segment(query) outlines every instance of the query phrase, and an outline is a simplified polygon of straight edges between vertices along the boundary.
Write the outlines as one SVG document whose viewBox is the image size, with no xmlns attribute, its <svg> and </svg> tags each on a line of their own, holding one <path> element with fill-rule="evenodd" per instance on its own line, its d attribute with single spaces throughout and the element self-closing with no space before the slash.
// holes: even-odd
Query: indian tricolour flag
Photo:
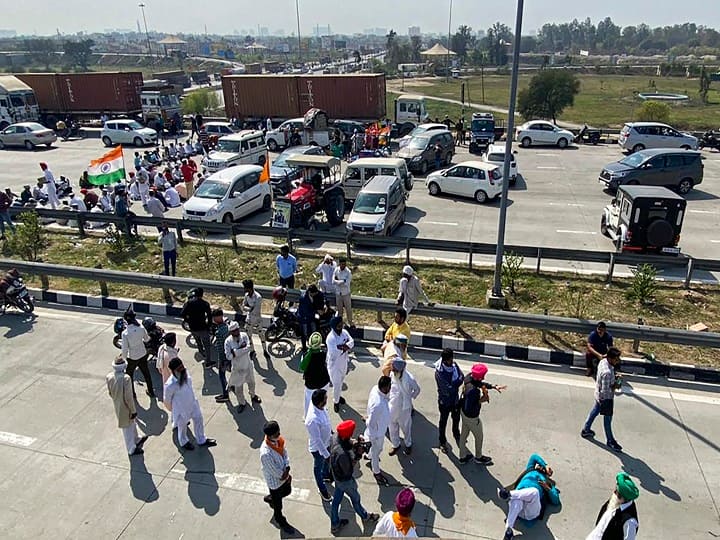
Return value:
<svg viewBox="0 0 720 540">
<path fill-rule="evenodd" d="M 90 184 L 99 185 L 107 185 L 117 183 L 125 179 L 125 172 L 122 149 L 121 145 L 117 147 L 104 155 L 101 158 L 91 161 L 88 168 L 88 176 Z"/>
</svg>

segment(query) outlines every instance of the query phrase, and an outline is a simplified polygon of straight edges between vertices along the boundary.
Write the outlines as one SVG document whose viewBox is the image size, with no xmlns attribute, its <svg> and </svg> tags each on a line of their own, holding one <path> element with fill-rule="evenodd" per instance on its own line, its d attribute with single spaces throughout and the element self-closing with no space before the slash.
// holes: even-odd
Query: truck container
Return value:
<svg viewBox="0 0 720 540">
<path fill-rule="evenodd" d="M 183 88 L 187 88 L 191 86 L 191 81 L 189 76 L 182 70 L 172 70 L 174 71 L 169 71 L 153 73 L 152 76 L 155 79 L 165 80 L 168 84 L 177 84 L 182 86 Z"/>
<path fill-rule="evenodd" d="M 198 85 L 210 84 L 210 77 L 207 71 L 203 70 L 201 71 L 193 71 L 190 75 L 193 82 Z"/>
<path fill-rule="evenodd" d="M 385 78 L 384 74 L 348 74 L 344 75 L 230 75 L 222 77 L 223 93 L 227 116 L 245 120 L 263 119 L 269 117 L 275 120 L 280 120 L 303 116 L 310 108 L 319 108 L 325 110 L 331 118 L 338 119 L 342 118 L 364 120 L 376 120 L 384 118 L 386 114 L 386 99 Z"/>
<path fill-rule="evenodd" d="M 248 63 L 250 64 L 245 64 L 245 72 L 248 74 L 262 74 L 263 70 L 263 64 L 261 63 Z"/>
</svg>

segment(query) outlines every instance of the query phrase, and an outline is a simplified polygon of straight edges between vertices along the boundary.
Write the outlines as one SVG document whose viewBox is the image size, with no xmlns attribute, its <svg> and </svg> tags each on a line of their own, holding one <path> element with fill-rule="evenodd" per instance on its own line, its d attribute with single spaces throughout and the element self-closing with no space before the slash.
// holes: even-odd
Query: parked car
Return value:
<svg viewBox="0 0 720 540">
<path fill-rule="evenodd" d="M 482 157 L 482 161 L 498 166 L 502 174 L 504 169 L 505 151 L 505 144 L 492 144 L 488 146 L 487 151 Z M 510 185 L 515 185 L 517 180 L 517 163 L 515 157 L 516 150 L 510 155 Z"/>
<path fill-rule="evenodd" d="M 413 137 L 416 137 L 425 134 L 429 131 L 438 130 L 446 130 L 448 129 L 446 125 L 441 123 L 424 123 L 426 124 L 421 124 L 416 127 L 408 134 L 398 140 L 399 149 L 405 147 Z"/>
<path fill-rule="evenodd" d="M 425 174 L 429 169 L 434 168 L 436 163 L 435 156 L 435 145 L 439 143 L 442 149 L 441 163 L 448 166 L 452 163 L 452 159 L 455 151 L 455 141 L 450 131 L 446 129 L 444 130 L 435 130 L 416 137 L 413 137 L 404 148 L 400 149 L 396 155 L 401 158 L 405 159 L 409 170 L 413 171 L 417 171 L 421 174 Z"/>
<path fill-rule="evenodd" d="M 230 122 L 210 121 L 203 124 L 205 128 L 206 132 L 209 136 L 214 136 L 221 137 L 226 135 L 230 135 L 236 132 L 238 130 L 235 130 Z"/>
<path fill-rule="evenodd" d="M 270 151 L 275 152 L 280 148 L 284 148 L 290 145 L 290 137 L 295 129 L 302 131 L 304 124 L 304 119 L 301 117 L 287 120 L 274 129 L 266 132 L 266 139 L 267 147 Z"/>
<path fill-rule="evenodd" d="M 389 236 L 405 222 L 407 193 L 402 180 L 396 176 L 384 175 L 379 175 L 370 180 L 370 182 L 363 187 L 358 194 L 346 224 L 347 231 L 358 235 L 373 236 Z"/>
<path fill-rule="evenodd" d="M 618 142 L 621 148 L 634 152 L 652 148 L 679 148 L 689 150 L 698 150 L 698 138 L 687 133 L 683 133 L 663 123 L 651 122 L 635 122 L 633 123 L 625 123 L 619 135 Z"/>
<path fill-rule="evenodd" d="M 652 186 L 626 186 L 619 186 L 616 198 L 603 211 L 600 226 L 602 234 L 612 239 L 618 251 L 640 253 L 652 253 L 677 255 L 681 252 L 678 246 L 687 203 L 684 198 L 664 187 Z"/>
<path fill-rule="evenodd" d="M 211 222 L 221 222 L 229 224 L 259 210 L 270 210 L 272 201 L 271 190 L 269 182 L 259 182 L 263 168 L 255 165 L 239 165 L 216 172 L 203 181 L 189 200 L 184 203 L 182 213 L 183 219 Z"/>
<path fill-rule="evenodd" d="M 702 161 L 702 154 L 698 151 L 692 151 L 661 149 L 639 151 L 630 155 L 619 161 L 606 165 L 600 173 L 599 182 L 605 184 L 610 191 L 616 191 L 620 185 L 647 185 L 664 186 L 676 190 L 682 194 L 686 194 L 696 185 L 702 183 L 704 167 Z"/>
<path fill-rule="evenodd" d="M 501 195 L 502 191 L 502 174 L 498 166 L 480 161 L 467 161 L 447 169 L 431 173 L 426 179 L 426 186 L 430 195 L 436 196 L 444 193 L 473 198 L 480 203 L 484 203 Z"/>
<path fill-rule="evenodd" d="M 360 133 L 364 132 L 366 128 L 364 123 L 356 121 L 350 120 L 334 120 L 332 123 L 332 127 L 338 129 L 342 132 L 343 136 L 351 137 L 356 130 Z"/>
<path fill-rule="evenodd" d="M 153 129 L 142 126 L 138 121 L 127 119 L 115 119 L 106 121 L 101 132 L 101 140 L 105 146 L 111 146 L 121 144 L 131 144 L 137 147 L 145 145 L 154 145 L 157 141 L 157 132 Z"/>
<path fill-rule="evenodd" d="M 219 138 L 216 148 L 206 157 L 201 161 L 210 173 L 229 167 L 244 164 L 253 164 L 264 165 L 266 158 L 266 151 L 265 140 L 262 131 L 256 130 L 245 130 Z"/>
<path fill-rule="evenodd" d="M 302 178 L 302 169 L 288 165 L 286 160 L 292 156 L 301 155 L 324 155 L 325 153 L 321 147 L 317 146 L 298 146 L 285 149 L 270 166 L 270 182 L 274 195 L 287 194 L 290 190 L 292 181 Z"/>
<path fill-rule="evenodd" d="M 354 201 L 362 188 L 365 185 L 373 178 L 380 175 L 387 175 L 396 176 L 403 180 L 406 191 L 411 191 L 413 186 L 413 176 L 408 171 L 406 163 L 403 159 L 397 158 L 360 158 L 347 165 L 343 177 L 342 184 L 345 194 L 346 201 Z"/>
<path fill-rule="evenodd" d="M 516 128 L 515 139 L 525 148 L 535 145 L 540 145 L 557 146 L 564 149 L 575 139 L 575 135 L 570 131 L 559 127 L 547 121 L 536 120 L 527 122 Z"/>
<path fill-rule="evenodd" d="M 7 126 L 0 134 L 0 150 L 6 147 L 17 146 L 24 147 L 28 150 L 33 150 L 40 145 L 45 145 L 50 148 L 57 139 L 57 136 L 54 131 L 49 129 L 38 123 L 34 122 L 21 122 Z"/>
</svg>

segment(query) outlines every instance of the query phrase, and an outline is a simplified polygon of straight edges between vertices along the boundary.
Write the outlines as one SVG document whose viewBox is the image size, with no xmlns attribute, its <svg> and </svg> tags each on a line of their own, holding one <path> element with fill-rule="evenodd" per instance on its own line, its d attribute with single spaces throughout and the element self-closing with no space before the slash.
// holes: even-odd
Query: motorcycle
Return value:
<svg viewBox="0 0 720 540">
<path fill-rule="evenodd" d="M 80 130 L 80 126 L 77 122 L 72 122 L 69 127 L 65 128 L 60 135 L 63 140 L 66 141 L 73 137 L 82 138 L 82 133 Z"/>
<path fill-rule="evenodd" d="M 297 313 L 297 308 L 292 307 L 292 302 L 287 308 L 283 302 L 278 302 L 274 309 L 270 324 L 265 332 L 266 340 L 271 343 L 276 342 L 284 337 L 297 338 L 301 337 L 301 331 L 299 319 Z"/>
<path fill-rule="evenodd" d="M 585 124 L 576 137 L 575 140 L 576 143 L 589 144 L 596 145 L 600 142 L 601 136 L 601 130 L 590 128 Z"/>
<path fill-rule="evenodd" d="M 145 344 L 146 349 L 150 358 L 156 357 L 160 346 L 163 342 L 163 338 L 165 333 L 164 329 L 158 325 L 152 318 L 148 317 L 143 319 L 142 324 L 150 338 Z M 115 335 L 112 341 L 114 346 L 119 349 L 122 347 L 122 333 L 128 327 L 124 317 L 120 317 L 115 320 L 114 328 Z"/>
<path fill-rule="evenodd" d="M 20 274 L 16 269 L 12 269 L 6 275 L 0 283 L 0 313 L 5 313 L 8 307 L 14 307 L 25 313 L 32 313 L 34 310 L 34 299 L 27 289 Z"/>
<path fill-rule="evenodd" d="M 701 138 L 698 145 L 700 149 L 707 148 L 711 150 L 715 149 L 720 151 L 720 139 L 717 138 L 713 130 L 711 130 L 704 133 Z"/>
</svg>

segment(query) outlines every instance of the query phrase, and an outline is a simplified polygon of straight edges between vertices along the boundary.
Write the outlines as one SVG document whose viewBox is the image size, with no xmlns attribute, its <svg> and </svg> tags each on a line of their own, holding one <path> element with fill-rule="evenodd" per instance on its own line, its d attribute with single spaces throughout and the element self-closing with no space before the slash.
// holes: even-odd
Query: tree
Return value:
<svg viewBox="0 0 720 540">
<path fill-rule="evenodd" d="M 36 39 L 31 39 L 25 40 L 24 44 L 27 51 L 29 51 L 32 59 L 44 66 L 46 70 L 50 70 L 50 66 L 55 54 L 55 45 L 52 40 L 44 38 L 38 38 Z"/>
<path fill-rule="evenodd" d="M 475 44 L 475 37 L 472 32 L 472 28 L 466 25 L 461 25 L 458 30 L 452 38 L 450 47 L 462 60 L 466 59 L 468 50 L 473 48 Z"/>
<path fill-rule="evenodd" d="M 184 114 L 203 114 L 211 110 L 217 109 L 219 106 L 219 100 L 216 92 L 206 88 L 187 93 L 182 102 L 182 109 Z"/>
<path fill-rule="evenodd" d="M 495 22 L 487 31 L 487 36 L 485 39 L 486 48 L 489 52 L 489 58 L 491 63 L 498 66 L 506 65 L 508 61 L 507 50 L 507 45 L 511 43 L 513 39 L 513 34 L 508 26 L 499 22 Z"/>
<path fill-rule="evenodd" d="M 410 44 L 411 52 L 411 57 L 412 63 L 421 63 L 422 61 L 421 50 L 422 52 L 422 41 L 420 36 L 411 36 Z"/>
<path fill-rule="evenodd" d="M 392 70 L 396 70 L 399 63 L 401 63 L 400 52 L 400 45 L 397 38 L 397 34 L 392 28 L 386 36 L 386 52 L 387 50 L 386 65 Z"/>
<path fill-rule="evenodd" d="M 575 96 L 580 92 L 580 82 L 574 73 L 565 70 L 547 69 L 541 71 L 532 78 L 528 86 L 520 91 L 518 98 L 518 110 L 523 117 L 528 120 L 534 118 L 544 118 L 551 119 L 555 124 L 557 118 L 566 107 L 573 105 Z"/>
<path fill-rule="evenodd" d="M 75 41 L 65 41 L 63 48 L 65 55 L 68 64 L 74 67 L 78 67 L 84 70 L 88 70 L 88 62 L 92 52 L 92 48 L 94 45 L 94 41 L 90 39 Z"/>
<path fill-rule="evenodd" d="M 671 110 L 669 104 L 656 101 L 648 100 L 643 103 L 638 112 L 637 117 L 638 121 L 658 122 L 669 123 Z"/>
</svg>

